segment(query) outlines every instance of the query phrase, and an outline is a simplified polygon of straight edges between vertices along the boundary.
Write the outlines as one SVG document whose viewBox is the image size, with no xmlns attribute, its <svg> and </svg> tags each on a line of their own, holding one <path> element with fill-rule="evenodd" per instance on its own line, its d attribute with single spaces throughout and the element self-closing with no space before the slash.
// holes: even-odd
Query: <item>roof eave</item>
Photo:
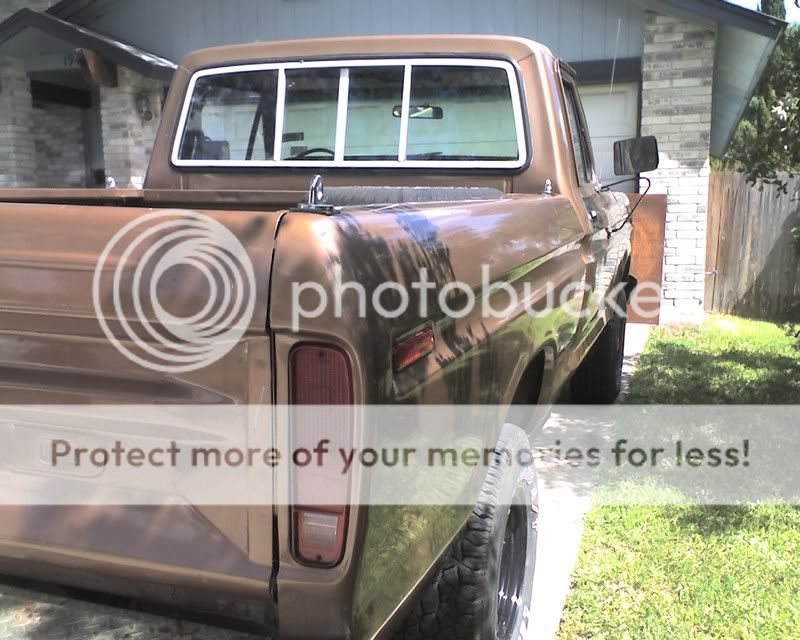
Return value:
<svg viewBox="0 0 800 640">
<path fill-rule="evenodd" d="M 697 15 L 717 23 L 730 25 L 759 35 L 777 40 L 787 23 L 772 16 L 721 0 L 657 0 L 662 4 L 680 12 Z"/>
<path fill-rule="evenodd" d="M 738 107 L 736 116 L 730 129 L 726 132 L 724 140 L 721 146 L 716 146 L 712 135 L 712 145 L 711 152 L 713 156 L 721 157 L 725 154 L 734 136 L 738 126 L 757 88 L 765 69 L 783 31 L 783 26 L 781 30 L 775 38 L 765 37 L 768 42 L 761 55 L 748 87 L 744 92 L 744 98 Z M 714 85 L 716 90 L 718 83 L 718 78 L 717 74 L 719 70 L 715 68 L 715 81 Z"/>
<path fill-rule="evenodd" d="M 112 62 L 131 69 L 139 74 L 165 82 L 169 82 L 177 66 L 174 62 L 134 47 L 124 44 L 80 26 L 65 21 L 48 14 L 35 11 L 28 8 L 22 8 L 0 24 L 0 45 L 30 27 L 75 46 L 93 50 Z"/>
</svg>

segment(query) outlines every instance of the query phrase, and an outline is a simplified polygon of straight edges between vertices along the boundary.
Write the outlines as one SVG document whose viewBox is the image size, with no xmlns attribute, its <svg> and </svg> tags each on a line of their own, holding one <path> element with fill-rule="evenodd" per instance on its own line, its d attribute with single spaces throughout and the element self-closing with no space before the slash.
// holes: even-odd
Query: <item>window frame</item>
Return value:
<svg viewBox="0 0 800 640">
<path fill-rule="evenodd" d="M 585 155 L 585 164 L 586 173 L 582 175 L 578 168 L 577 155 L 579 150 L 575 150 L 570 134 L 570 143 L 573 148 L 573 161 L 579 185 L 590 185 L 595 182 L 596 176 L 591 140 L 585 120 L 582 104 L 576 82 L 570 77 L 562 75 L 562 82 L 565 104 L 566 125 L 571 131 L 573 127 L 570 116 L 570 101 L 574 104 L 575 115 L 577 119 L 578 135 L 581 141 L 581 156 Z"/>
<path fill-rule="evenodd" d="M 193 73 L 187 87 L 174 136 L 170 158 L 171 164 L 177 168 L 318 168 L 412 169 L 523 169 L 528 165 L 530 156 L 521 82 L 517 69 L 510 61 L 490 58 L 444 57 L 430 57 L 350 59 L 342 58 L 324 60 L 275 62 L 233 65 L 203 69 Z M 412 68 L 422 66 L 443 66 L 504 69 L 508 78 L 517 143 L 518 158 L 514 160 L 409 160 L 405 158 L 407 145 Z M 228 160 L 180 159 L 180 149 L 197 80 L 205 77 L 247 72 L 273 70 L 278 71 L 275 126 L 275 141 L 272 160 Z M 404 68 L 404 80 L 402 90 L 402 110 L 397 160 L 344 160 L 343 155 L 346 129 L 349 80 L 349 69 L 356 67 L 386 67 L 399 66 Z M 317 68 L 340 68 L 339 100 L 337 104 L 337 123 L 335 157 L 331 159 L 277 160 L 282 143 L 286 86 L 286 71 L 292 69 L 312 69 Z"/>
</svg>

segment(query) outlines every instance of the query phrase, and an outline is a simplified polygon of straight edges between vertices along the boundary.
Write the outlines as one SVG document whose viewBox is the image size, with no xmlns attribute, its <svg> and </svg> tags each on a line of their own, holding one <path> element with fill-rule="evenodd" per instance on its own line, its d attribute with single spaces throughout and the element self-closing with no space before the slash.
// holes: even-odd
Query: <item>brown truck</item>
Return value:
<svg viewBox="0 0 800 640">
<path fill-rule="evenodd" d="M 508 446 L 523 447 L 536 425 L 514 408 L 552 404 L 568 382 L 574 402 L 611 403 L 619 393 L 625 317 L 602 300 L 610 295 L 624 307 L 632 287 L 628 198 L 599 185 L 574 72 L 539 43 L 508 37 L 441 36 L 328 39 L 229 46 L 191 53 L 178 68 L 171 85 L 143 190 L 0 190 L 0 402 L 10 405 L 253 405 L 265 408 L 298 405 L 492 405 L 506 408 L 527 431 Z M 530 472 L 492 466 L 486 475 L 478 504 L 426 506 L 272 504 L 268 505 L 12 505 L 0 506 L 0 572 L 247 621 L 281 638 L 518 638 L 527 623 L 535 547 L 536 489 Z M 187 338 L 155 311 L 153 295 L 167 301 L 172 318 L 197 318 L 232 295 L 180 267 L 143 294 L 145 310 L 118 302 L 139 286 L 126 270 L 146 261 L 147 249 L 169 244 L 171 230 L 158 224 L 181 214 L 185 209 L 244 249 L 249 300 L 224 349 L 181 351 Z M 430 305 L 413 302 L 397 313 L 362 312 L 351 296 L 340 305 L 319 306 L 320 291 L 331 296 L 343 281 L 373 293 L 387 282 L 411 289 L 422 271 L 431 283 Z M 618 174 L 631 175 L 657 167 L 655 140 L 635 139 L 615 145 Z M 471 292 L 489 294 L 500 313 L 458 306 Z M 117 239 L 142 228 L 147 240 L 131 255 Z M 263 437 L 280 444 L 295 436 L 276 429 Z M 277 470 L 269 481 L 277 488 L 291 482 Z M 485 437 L 488 448 L 506 437 L 498 431 Z M 547 312 L 535 313 L 549 298 L 555 301 Z M 521 297 L 509 305 L 509 287 Z M 168 333 L 183 339 L 164 345 Z"/>
</svg>

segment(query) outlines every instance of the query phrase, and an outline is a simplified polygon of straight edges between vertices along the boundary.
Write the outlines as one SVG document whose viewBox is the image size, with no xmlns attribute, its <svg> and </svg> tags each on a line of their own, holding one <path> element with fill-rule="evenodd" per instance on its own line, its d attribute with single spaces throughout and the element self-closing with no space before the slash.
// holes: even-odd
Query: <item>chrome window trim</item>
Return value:
<svg viewBox="0 0 800 640">
<path fill-rule="evenodd" d="M 334 147 L 335 153 L 334 162 L 344 162 L 344 152 L 346 137 L 347 112 L 349 101 L 349 87 L 350 69 L 347 67 L 341 67 L 340 72 L 337 105 L 337 122 Z"/>
<path fill-rule="evenodd" d="M 479 58 L 416 57 L 412 58 L 369 59 L 351 60 L 347 59 L 244 64 L 209 68 L 195 72 L 190 79 L 183 102 L 173 142 L 170 160 L 174 167 L 219 168 L 387 168 L 474 169 L 519 169 L 525 167 L 529 158 L 522 108 L 521 89 L 515 67 L 510 61 Z M 333 160 L 238 160 L 180 159 L 179 152 L 197 79 L 204 77 L 254 71 L 278 70 L 274 157 L 279 157 L 281 149 L 287 69 L 385 67 L 400 66 L 404 67 L 403 108 L 397 160 L 343 160 L 344 132 L 346 128 L 347 109 L 342 107 L 342 86 L 345 81 L 340 78 L 340 90 L 337 110 L 336 154 Z M 481 68 L 498 68 L 507 71 L 517 140 L 518 158 L 514 160 L 406 160 L 408 128 L 408 106 L 410 102 L 410 81 L 412 68 L 419 66 L 457 66 Z"/>
</svg>

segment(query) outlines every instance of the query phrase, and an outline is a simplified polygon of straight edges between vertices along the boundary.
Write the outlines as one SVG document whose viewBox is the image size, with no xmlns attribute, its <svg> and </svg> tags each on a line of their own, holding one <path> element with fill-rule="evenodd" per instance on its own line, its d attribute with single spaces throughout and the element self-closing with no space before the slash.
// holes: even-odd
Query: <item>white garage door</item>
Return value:
<svg viewBox="0 0 800 640">
<path fill-rule="evenodd" d="M 619 178 L 614 177 L 613 154 L 613 143 L 618 140 L 637 136 L 638 126 L 638 84 L 633 83 L 615 85 L 610 93 L 608 85 L 588 85 L 579 89 L 587 120 L 598 174 L 602 183 L 609 183 Z M 635 190 L 635 184 L 631 182 L 619 185 L 616 189 L 630 192 Z"/>
</svg>

